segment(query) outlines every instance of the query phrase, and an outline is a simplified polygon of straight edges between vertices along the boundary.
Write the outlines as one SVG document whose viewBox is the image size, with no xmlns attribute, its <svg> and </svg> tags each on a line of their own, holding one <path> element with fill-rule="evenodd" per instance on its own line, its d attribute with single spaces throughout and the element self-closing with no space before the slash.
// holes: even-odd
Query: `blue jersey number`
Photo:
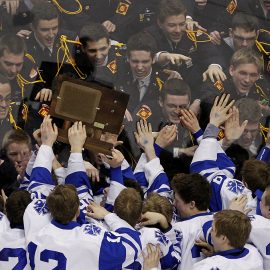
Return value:
<svg viewBox="0 0 270 270">
<path fill-rule="evenodd" d="M 51 270 L 65 270 L 66 268 L 67 259 L 63 253 L 51 250 L 44 249 L 40 254 L 40 260 L 44 262 L 49 262 L 49 260 L 53 260 L 57 261 L 57 266 Z M 30 261 L 30 265 L 32 270 L 35 269 L 34 259 L 36 250 L 37 249 L 37 245 L 32 242 L 30 242 L 28 246 L 29 257 Z"/>
<path fill-rule="evenodd" d="M 15 249 L 9 248 L 3 248 L 0 252 L 0 261 L 9 261 L 9 258 L 14 257 L 18 258 L 18 263 L 11 269 L 14 270 L 23 270 L 27 263 L 26 255 L 26 251 L 22 248 L 13 248 Z"/>
</svg>

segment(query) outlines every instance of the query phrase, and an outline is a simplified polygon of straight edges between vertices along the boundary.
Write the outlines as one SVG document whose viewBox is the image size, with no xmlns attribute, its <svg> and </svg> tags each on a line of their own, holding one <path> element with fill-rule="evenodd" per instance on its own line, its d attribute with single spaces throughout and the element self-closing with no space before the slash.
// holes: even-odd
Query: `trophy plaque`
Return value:
<svg viewBox="0 0 270 270">
<path fill-rule="evenodd" d="M 50 115 L 54 117 L 57 123 L 58 128 L 58 136 L 57 140 L 68 144 L 68 128 L 76 121 L 81 121 L 86 127 L 87 137 L 84 148 L 97 153 L 103 153 L 107 155 L 111 155 L 111 150 L 113 147 L 113 142 L 104 138 L 114 138 L 116 139 L 121 129 L 123 119 L 128 102 L 129 95 L 122 92 L 116 91 L 109 87 L 96 82 L 88 82 L 61 75 L 63 76 L 58 76 L 55 86 L 54 93 L 50 109 Z M 62 123 L 60 127 L 58 123 Z"/>
</svg>

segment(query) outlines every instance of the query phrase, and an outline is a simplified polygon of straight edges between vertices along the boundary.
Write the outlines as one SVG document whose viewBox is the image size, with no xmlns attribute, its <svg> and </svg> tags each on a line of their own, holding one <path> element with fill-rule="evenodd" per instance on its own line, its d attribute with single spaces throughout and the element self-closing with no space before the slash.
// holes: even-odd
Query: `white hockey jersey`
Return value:
<svg viewBox="0 0 270 270">
<path fill-rule="evenodd" d="M 255 216 L 249 216 L 250 220 L 251 220 L 252 228 L 250 235 L 249 240 L 254 246 L 256 246 L 260 253 L 263 258 L 264 270 L 270 269 L 270 220 L 258 215 L 253 215 Z"/>
<path fill-rule="evenodd" d="M 1 233 L 0 234 L 0 269 L 7 270 L 30 270 L 30 267 L 27 261 L 27 257 L 26 244 L 24 230 L 22 229 L 15 228 L 13 229 L 9 229 Z"/>
<path fill-rule="evenodd" d="M 226 154 L 224 153 L 216 139 L 212 138 L 206 138 L 201 141 L 199 146 L 195 152 L 191 165 L 190 170 L 194 173 L 198 173 L 206 177 L 210 184 L 212 189 L 212 195 L 210 203 L 210 210 L 214 212 L 219 211 L 223 209 L 228 209 L 230 203 L 232 199 L 241 194 L 246 194 L 249 201 L 255 201 L 252 197 L 251 191 L 245 187 L 241 181 L 232 178 L 233 173 L 233 168 L 225 168 L 224 163 L 226 159 Z M 252 203 L 253 208 L 252 214 L 257 212 L 256 211 L 257 206 Z M 219 158 L 217 157 L 219 152 Z"/>
<path fill-rule="evenodd" d="M 263 265 L 263 261 L 261 256 L 257 249 L 253 246 L 248 244 L 242 249 L 236 249 L 220 252 L 213 256 L 205 259 L 197 263 L 193 266 L 192 270 L 264 270 Z"/>
<path fill-rule="evenodd" d="M 206 239 L 209 235 L 212 224 L 213 214 L 209 212 L 195 215 L 184 221 L 178 222 L 173 224 L 173 228 L 178 232 L 178 237 L 181 244 L 181 263 L 178 268 L 178 270 L 190 270 L 195 263 L 203 259 L 204 255 L 201 253 L 201 249 L 195 244 L 195 240 L 196 240 L 202 237 Z"/>
</svg>

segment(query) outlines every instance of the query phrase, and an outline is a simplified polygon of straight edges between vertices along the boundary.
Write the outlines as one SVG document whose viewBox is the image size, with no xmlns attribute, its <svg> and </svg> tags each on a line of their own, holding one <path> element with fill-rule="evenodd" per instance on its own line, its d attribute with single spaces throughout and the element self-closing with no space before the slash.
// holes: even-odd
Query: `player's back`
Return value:
<svg viewBox="0 0 270 270">
<path fill-rule="evenodd" d="M 31 263 L 34 263 L 37 269 L 41 270 L 54 269 L 54 267 L 59 267 L 56 269 L 64 269 L 68 270 L 81 269 L 86 269 L 89 267 L 92 269 L 121 269 L 124 262 L 129 264 L 133 261 L 127 261 L 125 257 L 134 258 L 135 254 L 131 254 L 131 250 L 123 245 L 123 240 L 119 234 L 106 231 L 93 223 L 81 226 L 75 222 L 71 222 L 67 225 L 63 225 L 53 220 L 52 222 L 39 231 L 38 233 L 29 238 L 31 240 L 28 246 L 28 249 Z"/>
<path fill-rule="evenodd" d="M 182 239 L 181 244 L 182 258 L 181 263 L 178 268 L 178 270 L 190 270 L 195 263 L 203 259 L 204 257 L 199 247 L 195 245 L 195 240 L 199 239 L 199 238 L 204 236 L 204 232 L 205 234 L 209 233 L 212 223 L 213 218 L 213 214 L 209 212 L 207 212 L 192 216 L 187 220 L 173 224 L 174 229 L 182 232 Z"/>
<path fill-rule="evenodd" d="M 251 233 L 250 234 L 249 241 L 255 245 L 259 251 L 263 258 L 264 268 L 265 269 L 270 269 L 270 220 L 258 215 L 253 215 L 255 216 L 250 216 L 252 227 Z"/>
<path fill-rule="evenodd" d="M 26 244 L 24 230 L 15 228 L 13 229 L 8 229 L 3 232 L 0 233 L 0 269 L 7 270 L 12 270 L 14 269 L 27 270 L 31 268 L 27 262 Z"/>
</svg>

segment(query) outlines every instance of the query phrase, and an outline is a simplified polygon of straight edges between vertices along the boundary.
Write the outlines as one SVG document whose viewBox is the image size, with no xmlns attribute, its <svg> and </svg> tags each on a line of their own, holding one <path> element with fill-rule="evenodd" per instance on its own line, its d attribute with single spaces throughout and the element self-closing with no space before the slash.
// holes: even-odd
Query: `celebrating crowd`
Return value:
<svg viewBox="0 0 270 270">
<path fill-rule="evenodd" d="M 269 126 L 270 106 L 270 0 L 18 0 L 0 0 L 0 253 L 0 270 L 45 269 L 128 269 L 233 270 L 237 269 L 254 270 L 270 269 L 270 134 Z M 59 82 L 63 78 L 107 89 L 102 98 L 108 98 L 105 93 L 117 93 L 129 97 L 127 107 L 123 109 L 122 127 L 118 134 L 109 134 L 104 130 L 105 122 L 95 126 L 98 131 L 94 136 L 81 118 L 67 125 L 55 117 L 53 105 L 56 101 Z M 85 146 L 86 139 L 95 136 L 100 145 L 110 143 L 112 147 L 110 156 Z M 73 108 L 87 113 L 96 109 L 78 103 L 75 91 L 66 109 Z M 65 142 L 58 136 L 65 125 L 67 137 Z"/>
</svg>

